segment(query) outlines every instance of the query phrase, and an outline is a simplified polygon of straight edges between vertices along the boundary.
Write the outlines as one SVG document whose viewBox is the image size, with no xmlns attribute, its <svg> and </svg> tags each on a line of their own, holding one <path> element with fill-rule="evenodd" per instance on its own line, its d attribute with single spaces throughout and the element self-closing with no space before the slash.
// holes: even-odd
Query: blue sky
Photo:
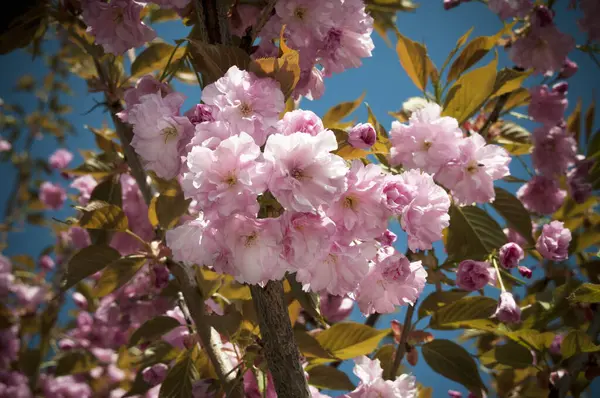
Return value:
<svg viewBox="0 0 600 398">
<path fill-rule="evenodd" d="M 420 94 L 403 70 L 398 60 L 394 46 L 388 47 L 378 35 L 374 34 L 375 49 L 372 58 L 364 60 L 363 67 L 336 75 L 326 80 L 326 90 L 324 96 L 316 101 L 302 100 L 301 108 L 312 110 L 321 116 L 331 107 L 342 101 L 354 100 L 366 91 L 365 102 L 369 103 L 378 119 L 388 130 L 393 119 L 387 112 L 399 110 L 406 99 Z M 439 68 L 458 38 L 473 26 L 472 37 L 495 34 L 502 26 L 501 21 L 480 2 L 471 2 L 449 11 L 443 9 L 441 0 L 420 0 L 421 7 L 415 13 L 402 13 L 398 15 L 397 27 L 403 35 L 425 44 L 433 61 Z M 98 127 L 104 122 L 109 122 L 109 116 L 100 109 L 87 113 L 95 104 L 93 95 L 88 95 L 85 82 L 77 78 L 70 78 L 69 83 L 75 95 L 64 100 L 73 107 L 73 113 L 68 117 L 77 130 L 77 135 L 67 138 L 66 147 L 75 152 L 79 149 L 94 149 L 92 134 L 83 125 Z M 44 66 L 41 60 L 32 61 L 30 56 L 22 51 L 1 57 L 3 74 L 0 84 L 0 97 L 7 103 L 19 103 L 31 112 L 35 105 L 28 94 L 13 93 L 12 89 L 19 76 L 27 73 L 39 77 L 44 75 Z M 584 110 L 590 104 L 594 95 L 600 92 L 599 70 L 585 54 L 579 51 L 573 51 L 570 57 L 580 65 L 580 71 L 569 80 L 569 114 L 572 110 L 578 98 L 582 98 Z M 22 231 L 11 234 L 6 255 L 27 253 L 36 257 L 41 250 L 52 243 L 52 238 L 43 227 L 25 227 Z M 444 397 L 448 388 L 465 392 L 464 388 L 435 374 L 426 366 L 422 358 L 415 368 L 407 367 L 424 385 L 434 387 L 434 397 Z M 578 29 L 576 23 L 579 13 L 565 8 L 567 1 L 562 0 L 559 5 L 556 19 L 560 29 L 574 36 L 578 43 L 585 43 L 585 37 Z M 158 34 L 169 42 L 185 36 L 186 32 L 180 22 L 157 25 Z M 33 151 L 35 156 L 46 157 L 57 148 L 53 139 L 49 137 L 36 142 Z M 200 93 L 197 87 L 179 84 L 175 86 L 189 98 L 183 108 L 188 109 L 200 99 Z M 10 165 L 0 163 L 0 172 L 4 187 L 11 187 L 16 174 Z M 391 319 L 403 320 L 405 308 L 397 313 L 380 318 L 378 326 L 387 327 Z M 514 161 L 511 167 L 512 174 L 518 177 L 527 178 L 527 173 Z M 63 219 L 73 213 L 68 208 L 58 212 L 49 212 L 48 215 Z M 4 208 L 9 192 L 9 188 L 0 189 L 0 207 Z M 500 66 L 511 66 L 504 50 L 499 49 Z M 360 121 L 366 121 L 366 109 L 362 107 L 353 114 Z M 398 250 L 405 251 L 406 245 L 403 236 L 399 234 Z M 353 320 L 363 321 L 364 317 L 357 312 L 352 315 Z M 344 363 L 341 369 L 351 372 L 352 364 Z M 53 175 L 50 180 L 62 181 L 61 176 Z M 82 160 L 78 155 L 72 164 L 77 164 Z M 456 335 L 445 333 L 443 337 L 450 338 Z M 534 126 L 527 122 L 523 126 L 530 128 Z M 599 125 L 597 116 L 595 128 Z M 506 183 L 508 189 L 515 190 Z M 390 35 L 394 45 L 395 38 Z M 12 143 L 19 146 L 22 142 Z M 394 231 L 399 232 L 396 225 Z"/>
</svg>

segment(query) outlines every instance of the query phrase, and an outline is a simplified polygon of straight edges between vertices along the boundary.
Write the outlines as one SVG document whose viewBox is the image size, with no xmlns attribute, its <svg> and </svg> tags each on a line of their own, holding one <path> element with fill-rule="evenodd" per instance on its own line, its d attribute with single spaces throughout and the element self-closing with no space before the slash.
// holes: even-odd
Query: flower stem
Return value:
<svg viewBox="0 0 600 398">
<path fill-rule="evenodd" d="M 494 257 L 494 259 L 492 259 L 492 263 L 496 271 L 498 279 L 501 289 L 502 293 L 506 291 L 502 278 L 500 270 L 497 263 L 497 261 Z"/>
</svg>

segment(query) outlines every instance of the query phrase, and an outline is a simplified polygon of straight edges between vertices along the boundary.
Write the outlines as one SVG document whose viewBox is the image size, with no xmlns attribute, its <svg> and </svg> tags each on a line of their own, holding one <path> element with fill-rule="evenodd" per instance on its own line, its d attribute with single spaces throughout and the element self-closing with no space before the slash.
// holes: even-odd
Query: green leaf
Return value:
<svg viewBox="0 0 600 398">
<path fill-rule="evenodd" d="M 217 44 L 217 45 L 210 44 L 203 42 L 194 40 L 190 40 L 188 47 L 195 69 L 202 74 L 202 82 L 204 87 L 214 82 L 223 76 L 231 66 L 237 65 L 241 70 L 247 70 L 251 60 L 248 54 L 238 47 Z"/>
<path fill-rule="evenodd" d="M 497 300 L 483 296 L 472 296 L 466 297 L 442 307 L 433 313 L 430 322 L 430 328 L 441 330 L 447 329 L 466 328 L 496 330 L 496 325 L 493 321 L 489 319 L 495 312 L 497 305 Z M 475 320 L 484 322 L 471 322 Z"/>
<path fill-rule="evenodd" d="M 507 239 L 501 228 L 495 220 L 483 210 L 475 206 L 458 207 L 453 205 L 450 209 L 450 223 L 446 249 L 450 258 L 455 261 L 459 261 L 463 259 L 481 259 L 488 255 L 492 250 L 497 249 L 506 243 Z"/>
<path fill-rule="evenodd" d="M 396 32 L 398 41 L 396 46 L 396 50 L 401 64 L 407 74 L 416 86 L 422 91 L 424 91 L 427 85 L 428 77 L 428 68 L 431 62 L 427 54 L 427 48 L 423 45 L 408 38 Z"/>
<path fill-rule="evenodd" d="M 505 333 L 505 335 L 514 341 L 524 345 L 527 347 L 532 348 L 538 351 L 542 351 L 550 347 L 554 339 L 554 333 L 550 332 L 546 332 L 542 333 L 537 330 L 529 329 L 523 329 L 517 331 Z"/>
<path fill-rule="evenodd" d="M 495 143 L 502 145 L 507 151 L 513 155 L 525 155 L 531 153 L 532 145 L 531 134 L 528 130 L 513 122 L 507 121 L 502 121 L 500 127 L 496 129 L 497 136 L 495 139 Z"/>
<path fill-rule="evenodd" d="M 336 127 L 339 122 L 348 116 L 358 108 L 362 103 L 367 92 L 363 92 L 363 93 L 360 97 L 353 101 L 343 102 L 329 109 L 325 114 L 322 119 L 324 126 L 328 128 Z"/>
<path fill-rule="evenodd" d="M 193 349 L 182 353 L 177 359 L 175 364 L 170 368 L 164 381 L 162 382 L 159 393 L 159 398 L 188 398 L 192 396 L 192 386 L 194 381 L 198 380 L 200 376 L 196 364 L 197 360 L 200 354 L 197 344 Z"/>
<path fill-rule="evenodd" d="M 129 346 L 134 346 L 143 341 L 151 341 L 167 333 L 177 327 L 182 326 L 177 319 L 167 316 L 158 316 L 143 323 L 131 336 L 129 340 Z"/>
<path fill-rule="evenodd" d="M 459 383 L 475 394 L 481 396 L 480 390 L 487 390 L 480 376 L 476 363 L 467 351 L 459 345 L 451 341 L 443 339 L 436 339 L 422 346 L 422 355 L 429 366 L 436 372 L 449 379 Z"/>
<path fill-rule="evenodd" d="M 125 214 L 121 208 L 115 205 L 101 201 L 91 201 L 86 207 L 78 207 L 83 213 L 79 222 L 80 227 L 88 229 L 96 229 L 114 231 L 126 231 L 128 228 L 128 220 Z"/>
<path fill-rule="evenodd" d="M 497 70 L 497 57 L 487 65 L 465 74 L 458 79 L 450 89 L 445 99 L 443 116 L 450 116 L 456 118 L 461 125 L 479 110 L 493 92 Z"/>
<path fill-rule="evenodd" d="M 66 267 L 66 272 L 65 279 L 62 286 L 63 291 L 69 289 L 85 278 L 92 275 L 101 270 L 106 266 L 116 260 L 120 257 L 120 253 L 116 250 L 106 245 L 92 245 L 78 251 L 69 261 Z"/>
<path fill-rule="evenodd" d="M 133 255 L 127 257 L 123 257 L 109 264 L 100 277 L 94 289 L 94 295 L 98 297 L 103 297 L 112 292 L 126 283 L 143 267 L 147 260 L 145 256 Z"/>
<path fill-rule="evenodd" d="M 191 199 L 186 199 L 179 185 L 175 180 L 175 186 L 160 193 L 160 195 L 152 198 L 148 211 L 149 219 L 154 227 L 155 226 L 159 225 L 164 229 L 172 229 L 178 222 L 181 216 L 187 213 Z"/>
<path fill-rule="evenodd" d="M 185 48 L 181 47 L 176 50 L 174 46 L 163 42 L 156 42 L 151 44 L 138 55 L 131 66 L 131 76 L 138 78 L 157 70 L 161 70 L 165 68 L 174 50 L 175 52 L 171 62 L 184 56 L 185 52 Z"/>
<path fill-rule="evenodd" d="M 77 374 L 86 372 L 96 367 L 97 365 L 95 357 L 90 353 L 83 350 L 72 350 L 60 355 L 57 361 L 55 375 L 60 376 L 70 374 Z"/>
<path fill-rule="evenodd" d="M 298 329 L 294 329 L 294 335 L 300 351 L 302 355 L 309 359 L 314 358 L 321 358 L 335 360 L 335 357 L 320 345 L 316 338 L 309 334 L 304 330 Z"/>
<path fill-rule="evenodd" d="M 349 390 L 351 391 L 355 389 L 354 385 L 350 380 L 347 374 L 336 368 L 325 365 L 319 365 L 308 369 L 308 374 L 309 384 L 319 388 L 334 390 Z"/>
<path fill-rule="evenodd" d="M 115 162 L 108 161 L 99 156 L 87 159 L 83 164 L 73 169 L 65 171 L 66 173 L 76 175 L 89 175 L 95 178 L 103 178 L 115 174 L 117 170 L 117 166 Z"/>
<path fill-rule="evenodd" d="M 102 201 L 114 205 L 118 207 L 122 207 L 122 199 L 123 195 L 119 176 L 115 175 L 108 178 L 98 184 L 93 190 L 90 196 L 90 201 Z"/>
<path fill-rule="evenodd" d="M 500 96 L 504 94 L 510 93 L 519 89 L 526 78 L 530 77 L 531 71 L 520 71 L 510 68 L 503 68 L 497 75 L 493 91 L 492 98 Z"/>
<path fill-rule="evenodd" d="M 580 286 L 568 297 L 571 302 L 588 303 L 600 303 L 600 284 L 585 283 Z"/>
<path fill-rule="evenodd" d="M 522 369 L 533 365 L 533 357 L 529 349 L 515 342 L 509 341 L 505 344 L 497 346 L 486 352 L 479 357 L 482 364 L 489 368 L 494 368 L 499 364 L 505 367 Z"/>
<path fill-rule="evenodd" d="M 330 352 L 336 357 L 343 360 L 354 358 L 361 355 L 366 355 L 373 351 L 378 345 L 381 340 L 390 333 L 390 329 L 378 330 L 366 325 L 350 322 L 342 322 L 334 325 L 328 329 L 321 332 L 315 337 L 319 344 L 324 348 Z"/>
<path fill-rule="evenodd" d="M 494 47 L 497 40 L 496 36 L 482 36 L 474 39 L 467 45 L 452 64 L 447 77 L 448 82 L 455 80 L 465 71 L 475 64 L 480 60 Z"/>
<path fill-rule="evenodd" d="M 516 231 L 532 245 L 534 245 L 535 241 L 532 235 L 532 228 L 531 219 L 528 211 L 524 207 L 521 201 L 509 192 L 501 188 L 495 187 L 495 193 L 496 197 L 492 205 L 496 210 L 507 222 L 509 227 Z"/>
<path fill-rule="evenodd" d="M 580 330 L 571 330 L 563 340 L 561 344 L 561 353 L 564 360 L 576 354 L 583 353 L 595 352 L 600 351 L 600 346 L 593 343 L 590 337 L 584 332 Z"/>
<path fill-rule="evenodd" d="M 320 295 L 316 293 L 312 292 L 308 292 L 304 291 L 301 284 L 295 280 L 295 274 L 288 274 L 286 278 L 290 285 L 291 289 L 292 296 L 297 300 L 305 311 L 312 317 L 318 321 L 323 325 L 326 325 L 325 319 L 323 317 L 320 311 Z"/>
<path fill-rule="evenodd" d="M 234 304 L 229 304 L 225 309 L 223 315 L 219 315 L 213 314 L 206 316 L 206 321 L 211 325 L 221 334 L 228 337 L 234 336 L 239 329 L 241 325 L 243 318 L 242 314 L 237 310 Z"/>
<path fill-rule="evenodd" d="M 418 310 L 418 318 L 420 319 L 425 317 L 431 314 L 439 309 L 439 308 L 452 303 L 464 297 L 469 294 L 469 292 L 460 290 L 452 290 L 448 291 L 435 291 L 428 295 L 420 304 Z"/>
</svg>

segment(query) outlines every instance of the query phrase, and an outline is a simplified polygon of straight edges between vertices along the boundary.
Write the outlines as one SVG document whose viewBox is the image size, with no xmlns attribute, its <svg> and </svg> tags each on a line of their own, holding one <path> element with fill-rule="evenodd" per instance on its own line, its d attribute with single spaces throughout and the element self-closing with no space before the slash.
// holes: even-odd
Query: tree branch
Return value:
<svg viewBox="0 0 600 398">
<path fill-rule="evenodd" d="M 273 378 L 278 397 L 285 398 L 306 398 L 311 396 L 301 363 L 299 351 L 293 333 L 290 320 L 284 298 L 283 281 L 269 281 L 264 288 L 257 285 L 251 285 L 250 288 L 258 319 L 268 365 Z"/>
<path fill-rule="evenodd" d="M 500 96 L 497 101 L 494 108 L 490 114 L 490 115 L 478 133 L 484 137 L 487 131 L 493 124 L 497 122 L 501 112 L 509 97 L 510 93 L 507 93 Z"/>
<path fill-rule="evenodd" d="M 414 305 L 410 305 L 407 309 L 404 322 L 402 331 L 395 355 L 393 363 L 387 376 L 387 380 L 391 380 L 395 379 L 396 375 L 406 351 L 406 345 L 408 337 L 412 324 L 412 319 L 414 311 L 416 306 L 416 301 Z"/>
</svg>

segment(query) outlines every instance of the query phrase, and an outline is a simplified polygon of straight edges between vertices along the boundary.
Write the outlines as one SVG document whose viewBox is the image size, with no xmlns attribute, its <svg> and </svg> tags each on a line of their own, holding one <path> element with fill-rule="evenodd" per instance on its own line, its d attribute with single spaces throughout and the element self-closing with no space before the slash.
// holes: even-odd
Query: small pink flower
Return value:
<svg viewBox="0 0 600 398">
<path fill-rule="evenodd" d="M 459 157 L 446 164 L 435 176 L 436 181 L 441 183 L 450 190 L 457 204 L 466 205 L 490 202 L 495 199 L 495 195 L 493 182 L 509 174 L 508 166 L 511 160 L 510 156 L 502 147 L 495 145 L 486 145 L 485 139 L 477 133 L 474 133 L 460 142 L 460 153 Z"/>
<path fill-rule="evenodd" d="M 551 128 L 543 127 L 536 129 L 533 133 L 533 139 L 534 147 L 531 156 L 533 165 L 538 172 L 548 177 L 558 177 L 564 175 L 569 167 L 575 163 L 577 152 L 577 144 L 574 138 L 566 132 L 564 128 L 556 126 Z"/>
<path fill-rule="evenodd" d="M 390 138 L 392 146 L 390 154 L 392 165 L 402 164 L 403 168 L 418 168 L 429 173 L 435 173 L 444 165 L 460 155 L 459 146 L 463 134 L 454 118 L 441 116 L 441 107 L 433 102 L 428 104 L 412 113 L 408 125 L 403 124 L 394 120 L 390 134 Z"/>
<path fill-rule="evenodd" d="M 578 64 L 573 61 L 567 58 L 564 63 L 562 68 L 558 76 L 558 78 L 563 79 L 567 79 L 573 76 L 578 70 Z"/>
<path fill-rule="evenodd" d="M 132 0 L 113 0 L 109 3 L 99 0 L 84 0 L 82 3 L 82 16 L 84 21 L 88 26 L 87 32 L 95 37 L 96 43 L 102 45 L 105 51 L 117 55 L 122 54 L 130 48 L 138 47 L 150 41 L 156 37 L 156 33 L 140 20 L 140 14 L 145 4 Z"/>
<path fill-rule="evenodd" d="M 392 246 L 393 244 L 397 239 L 397 235 L 388 229 L 381 236 L 377 238 L 374 239 L 384 246 Z"/>
<path fill-rule="evenodd" d="M 476 261 L 472 260 L 463 260 L 458 267 L 456 277 L 456 282 L 459 287 L 464 290 L 473 291 L 482 289 L 486 285 L 495 283 L 496 275 L 494 268 L 487 262 Z"/>
<path fill-rule="evenodd" d="M 519 307 L 516 303 L 512 293 L 508 292 L 502 292 L 499 299 L 498 306 L 494 315 L 499 320 L 502 322 L 512 324 L 516 323 L 520 323 L 521 319 L 521 311 Z"/>
<path fill-rule="evenodd" d="M 91 175 L 85 175 L 75 178 L 70 185 L 70 187 L 79 191 L 80 195 L 78 199 L 78 203 L 83 206 L 84 206 L 89 202 L 91 194 L 98 183 Z"/>
<path fill-rule="evenodd" d="M 566 96 L 568 85 L 565 81 L 553 86 L 551 90 L 545 85 L 530 88 L 531 100 L 528 110 L 529 115 L 536 121 L 550 126 L 554 126 L 563 120 L 564 114 L 568 105 L 568 101 Z"/>
<path fill-rule="evenodd" d="M 532 276 L 532 271 L 528 267 L 522 266 L 518 266 L 518 271 L 520 274 L 522 276 L 528 279 L 530 279 Z"/>
<path fill-rule="evenodd" d="M 44 205 L 47 209 L 57 210 L 61 209 L 67 197 L 66 191 L 60 186 L 54 184 L 50 182 L 44 182 L 40 185 L 39 198 Z"/>
<path fill-rule="evenodd" d="M 167 365 L 162 363 L 158 363 L 150 367 L 148 367 L 142 370 L 142 376 L 144 380 L 148 385 L 152 387 L 162 383 L 166 377 L 168 369 Z"/>
<path fill-rule="evenodd" d="M 566 191 L 560 189 L 560 184 L 556 180 L 542 176 L 534 176 L 527 183 L 520 187 L 517 193 L 517 197 L 523 204 L 526 209 L 532 212 L 543 214 L 551 214 L 557 211 L 562 205 L 567 195 Z"/>
<path fill-rule="evenodd" d="M 391 397 L 411 398 L 416 397 L 417 393 L 416 377 L 407 374 L 403 374 L 394 378 L 394 380 L 385 380 L 383 377 L 383 371 L 381 367 L 379 359 L 372 360 L 365 356 L 362 356 L 355 359 L 355 366 L 353 370 L 354 374 L 360 379 L 360 383 L 355 390 L 344 396 L 350 398 Z"/>
<path fill-rule="evenodd" d="M 314 136 L 304 133 L 294 133 L 288 136 L 276 134 L 269 137 L 264 150 L 264 158 L 272 172 L 268 187 L 270 191 L 284 208 L 295 211 L 306 212 L 317 210 L 320 206 L 333 203 L 347 187 L 346 182 L 346 176 L 348 169 L 343 159 L 330 153 L 337 148 L 337 142 L 333 132 L 326 130 Z"/>
<path fill-rule="evenodd" d="M 331 219 L 321 212 L 313 213 L 303 213 L 291 212 L 285 211 L 282 217 L 285 238 L 284 239 L 284 257 L 293 269 L 299 269 L 322 258 L 331 247 L 333 237 L 336 231 L 336 225 Z"/>
<path fill-rule="evenodd" d="M 68 235 L 70 242 L 75 249 L 81 249 L 90 245 L 91 245 L 91 239 L 87 230 L 80 227 L 71 227 L 68 232 Z"/>
<path fill-rule="evenodd" d="M 312 136 L 315 136 L 325 130 L 322 121 L 314 112 L 306 110 L 300 110 L 300 109 L 285 113 L 282 119 L 277 122 L 277 132 L 286 136 L 298 132 L 306 133 Z"/>
<path fill-rule="evenodd" d="M 9 151 L 13 148 L 12 147 L 11 143 L 5 140 L 0 138 L 0 153 Z"/>
<path fill-rule="evenodd" d="M 552 221 L 552 222 L 543 226 L 541 234 L 536 244 L 536 248 L 545 259 L 556 261 L 566 260 L 568 257 L 569 244 L 572 238 L 570 230 L 564 227 L 564 223 L 559 221 Z"/>
<path fill-rule="evenodd" d="M 361 282 L 357 290 L 356 300 L 363 314 L 380 313 L 391 313 L 395 311 L 395 306 L 413 304 L 419 296 L 425 286 L 427 274 L 420 261 L 410 263 L 404 255 L 396 252 L 378 259 Z"/>
<path fill-rule="evenodd" d="M 82 293 L 78 292 L 73 292 L 72 297 L 73 301 L 77 307 L 83 310 L 86 310 L 87 308 L 88 303 L 86 298 Z"/>
<path fill-rule="evenodd" d="M 499 15 L 502 20 L 514 17 L 524 17 L 531 11 L 532 7 L 531 0 L 489 0 L 488 5 L 491 11 L 492 11 Z"/>
<path fill-rule="evenodd" d="M 73 158 L 73 154 L 69 151 L 65 149 L 57 149 L 49 158 L 49 164 L 52 168 L 57 169 L 62 169 L 66 167 L 71 162 Z"/>
<path fill-rule="evenodd" d="M 515 243 L 510 242 L 502 246 L 499 250 L 499 257 L 500 263 L 504 268 L 509 269 L 513 268 L 518 266 L 519 262 L 524 259 L 524 251 L 520 246 Z"/>
<path fill-rule="evenodd" d="M 349 130 L 348 135 L 348 143 L 352 146 L 360 149 L 367 150 L 371 148 L 375 143 L 377 139 L 377 134 L 373 126 L 369 123 L 360 123 Z"/>
<path fill-rule="evenodd" d="M 141 97 L 150 94 L 157 94 L 164 97 L 173 92 L 173 91 L 168 84 L 159 81 L 151 75 L 146 75 L 137 80 L 135 87 L 132 87 L 126 90 L 124 94 L 125 106 L 126 109 L 117 114 L 122 121 L 127 122 L 128 120 L 128 111 L 141 102 Z"/>
<path fill-rule="evenodd" d="M 552 354 L 556 355 L 560 355 L 561 353 L 561 346 L 563 341 L 565 337 L 565 334 L 556 334 L 549 348 L 549 350 Z"/>
<path fill-rule="evenodd" d="M 40 267 L 45 271 L 49 271 L 55 268 L 55 263 L 53 259 L 49 256 L 47 255 L 43 255 L 45 256 L 40 257 L 39 262 Z"/>
</svg>

